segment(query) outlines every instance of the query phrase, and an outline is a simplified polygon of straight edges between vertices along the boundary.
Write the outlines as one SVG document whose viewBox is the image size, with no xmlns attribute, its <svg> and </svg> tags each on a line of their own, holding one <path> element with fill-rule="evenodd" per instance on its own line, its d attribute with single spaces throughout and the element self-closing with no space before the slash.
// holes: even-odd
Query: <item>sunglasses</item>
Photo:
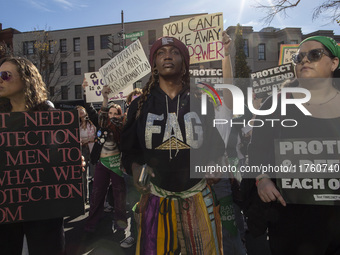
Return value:
<svg viewBox="0 0 340 255">
<path fill-rule="evenodd" d="M 297 54 L 294 54 L 292 58 L 295 65 L 296 64 L 300 64 L 306 55 L 307 56 L 308 61 L 313 62 L 319 61 L 322 57 L 324 55 L 331 57 L 326 53 L 325 49 L 320 48 L 318 49 L 314 49 L 307 52 L 301 52 Z"/>
<path fill-rule="evenodd" d="M 0 71 L 0 76 L 3 81 L 8 81 L 10 79 L 11 75 L 11 73 L 7 71 Z"/>
</svg>

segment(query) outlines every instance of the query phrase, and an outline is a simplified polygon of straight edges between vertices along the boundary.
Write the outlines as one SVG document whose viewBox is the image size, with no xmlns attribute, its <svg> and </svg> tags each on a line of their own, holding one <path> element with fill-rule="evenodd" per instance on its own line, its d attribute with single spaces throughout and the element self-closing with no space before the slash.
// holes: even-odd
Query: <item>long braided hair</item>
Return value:
<svg viewBox="0 0 340 255">
<path fill-rule="evenodd" d="M 151 74 L 149 80 L 143 88 L 142 90 L 142 94 L 138 102 L 138 106 L 136 115 L 136 119 L 138 119 L 141 113 L 141 112 L 143 105 L 147 100 L 148 96 L 153 88 L 160 83 L 159 82 L 159 73 L 155 65 L 152 67 Z M 190 79 L 189 72 L 190 71 L 186 70 L 184 58 L 182 56 L 182 86 L 185 87 L 189 87 L 190 85 Z"/>
</svg>

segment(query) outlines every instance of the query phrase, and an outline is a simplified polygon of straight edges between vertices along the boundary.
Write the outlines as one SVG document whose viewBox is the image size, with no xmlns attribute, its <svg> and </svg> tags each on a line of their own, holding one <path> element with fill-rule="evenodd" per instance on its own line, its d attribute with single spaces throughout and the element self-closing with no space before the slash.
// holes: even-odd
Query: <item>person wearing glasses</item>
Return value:
<svg viewBox="0 0 340 255">
<path fill-rule="evenodd" d="M 35 111 L 45 111 L 52 110 L 47 100 L 47 89 L 38 70 L 34 64 L 25 58 L 13 57 L 7 57 L 0 60 L 0 113 Z M 22 254 L 24 234 L 26 235 L 29 254 L 44 254 L 59 255 L 64 254 L 65 248 L 65 238 L 64 234 L 63 217 L 53 219 L 13 223 L 0 225 L 0 253 L 5 254 L 18 255 Z"/>
<path fill-rule="evenodd" d="M 251 232 L 259 234 L 268 228 L 269 241 L 272 255 L 317 254 L 340 254 L 340 206 L 336 204 L 339 196 L 333 196 L 333 205 L 321 205 L 314 201 L 314 195 L 301 196 L 300 190 L 304 188 L 311 189 L 311 185 L 299 185 L 299 177 L 294 177 L 294 173 L 287 180 L 278 178 L 277 175 L 260 174 L 254 179 L 246 179 L 248 190 L 252 195 L 251 204 L 252 209 L 248 209 L 248 225 Z M 302 105 L 312 114 L 306 116 L 294 105 L 287 105 L 287 116 L 281 116 L 279 109 L 270 116 L 257 116 L 257 118 L 276 118 L 295 119 L 298 124 L 294 127 L 286 128 L 281 126 L 271 127 L 267 125 L 260 128 L 254 128 L 251 142 L 249 146 L 249 164 L 254 166 L 267 165 L 278 165 L 275 160 L 275 139 L 281 140 L 300 141 L 329 140 L 340 141 L 340 85 L 338 80 L 340 71 L 339 66 L 340 48 L 332 38 L 321 36 L 313 36 L 302 41 L 299 46 L 298 52 L 293 59 L 295 65 L 296 79 L 290 82 L 287 86 L 307 89 L 311 95 L 310 100 Z M 315 151 L 315 147 L 308 147 L 302 154 L 294 156 L 300 159 L 308 156 L 311 160 L 323 158 Z M 301 93 L 289 93 L 288 98 L 297 99 L 306 96 Z M 263 104 L 262 109 L 269 109 L 272 104 L 272 98 L 268 98 Z M 308 174 L 306 181 L 320 180 Z M 286 185 L 289 180 L 295 180 L 295 185 Z M 285 190 L 277 187 L 286 181 Z M 295 150 L 300 151 L 302 147 L 297 148 L 293 142 Z M 326 154 L 332 154 L 330 147 Z M 339 174 L 333 177 L 339 179 Z M 334 155 L 339 159 L 338 155 Z"/>
</svg>

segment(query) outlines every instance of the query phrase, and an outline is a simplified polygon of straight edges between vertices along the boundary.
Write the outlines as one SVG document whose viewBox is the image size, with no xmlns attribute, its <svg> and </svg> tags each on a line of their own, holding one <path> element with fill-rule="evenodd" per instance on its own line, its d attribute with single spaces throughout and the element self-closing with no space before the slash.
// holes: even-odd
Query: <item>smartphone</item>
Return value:
<svg viewBox="0 0 340 255">
<path fill-rule="evenodd" d="M 142 167 L 142 169 L 138 182 L 139 185 L 144 187 L 148 185 L 150 182 L 150 175 L 147 170 L 146 167 L 147 169 L 147 164 L 144 164 Z"/>
</svg>

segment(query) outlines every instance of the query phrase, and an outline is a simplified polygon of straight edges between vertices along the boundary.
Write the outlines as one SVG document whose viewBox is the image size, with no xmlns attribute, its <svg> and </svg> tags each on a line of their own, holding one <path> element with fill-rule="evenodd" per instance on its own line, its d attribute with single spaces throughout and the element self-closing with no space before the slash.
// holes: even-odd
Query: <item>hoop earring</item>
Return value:
<svg viewBox="0 0 340 255">
<path fill-rule="evenodd" d="M 154 69 L 153 74 L 154 76 L 158 76 L 159 73 L 157 69 Z"/>
<path fill-rule="evenodd" d="M 183 76 L 185 76 L 186 72 L 186 69 L 184 69 L 184 71 L 182 75 Z"/>
</svg>

